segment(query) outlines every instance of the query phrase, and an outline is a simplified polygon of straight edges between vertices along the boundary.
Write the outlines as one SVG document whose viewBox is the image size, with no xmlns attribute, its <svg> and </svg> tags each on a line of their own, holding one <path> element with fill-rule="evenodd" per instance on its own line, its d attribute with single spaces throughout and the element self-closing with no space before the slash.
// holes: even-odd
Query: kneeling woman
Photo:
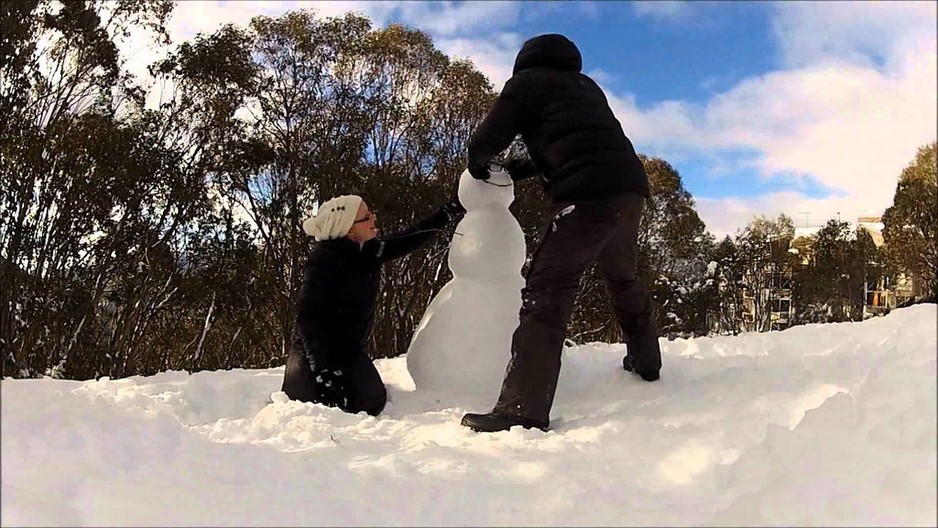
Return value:
<svg viewBox="0 0 938 528">
<path fill-rule="evenodd" d="M 376 216 L 360 196 L 346 195 L 334 198 L 322 204 L 317 214 L 303 222 L 304 231 L 320 241 L 309 255 L 299 302 L 292 349 L 286 364 L 282 389 L 291 399 L 334 406 L 351 413 L 364 412 L 377 416 L 384 408 L 387 398 L 386 389 L 372 361 L 365 352 L 365 344 L 371 329 L 380 280 L 380 268 L 383 263 L 416 250 L 441 229 L 466 212 L 455 198 L 409 229 L 388 237 L 377 237 Z"/>
</svg>

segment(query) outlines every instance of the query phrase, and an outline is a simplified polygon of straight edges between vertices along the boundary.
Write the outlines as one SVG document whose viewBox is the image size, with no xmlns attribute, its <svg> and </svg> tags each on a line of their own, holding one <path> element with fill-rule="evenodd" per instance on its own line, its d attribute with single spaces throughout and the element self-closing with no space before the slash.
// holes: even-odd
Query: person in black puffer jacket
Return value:
<svg viewBox="0 0 938 528">
<path fill-rule="evenodd" d="M 447 225 L 460 217 L 465 211 L 455 196 L 437 211 L 407 230 L 385 237 L 377 237 L 376 215 L 358 195 L 344 195 L 322 203 L 316 215 L 303 223 L 304 231 L 319 241 L 308 257 L 293 337 L 293 347 L 287 359 L 282 389 L 290 399 L 336 407 L 350 413 L 364 412 L 378 416 L 387 402 L 387 393 L 379 374 L 364 348 L 371 329 L 380 280 L 380 268 L 383 263 L 414 251 Z"/>
<path fill-rule="evenodd" d="M 658 380 L 661 364 L 654 307 L 647 288 L 637 277 L 637 236 L 644 200 L 649 194 L 649 183 L 643 165 L 597 84 L 582 72 L 582 57 L 574 43 L 561 34 L 545 34 L 526 41 L 517 56 L 512 75 L 486 117 L 471 137 L 468 150 L 470 174 L 477 179 L 487 180 L 493 161 L 520 133 L 531 159 L 504 164 L 514 181 L 538 175 L 552 201 L 552 210 L 527 272 L 519 325 L 513 336 L 510 359 L 499 398 L 492 413 L 465 415 L 462 422 L 466 427 L 485 432 L 505 430 L 515 425 L 546 429 L 560 371 L 560 361 L 566 328 L 584 269 L 596 262 L 603 275 L 620 326 L 626 338 L 628 355 L 623 360 L 623 367 L 649 381 Z"/>
</svg>

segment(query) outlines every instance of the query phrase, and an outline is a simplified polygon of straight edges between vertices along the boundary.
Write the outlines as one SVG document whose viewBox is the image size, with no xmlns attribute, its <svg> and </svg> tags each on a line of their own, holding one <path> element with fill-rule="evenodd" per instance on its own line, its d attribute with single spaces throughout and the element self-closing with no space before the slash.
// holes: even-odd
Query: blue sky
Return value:
<svg viewBox="0 0 938 528">
<path fill-rule="evenodd" d="M 524 27 L 533 33 L 563 33 L 578 43 L 584 58 L 584 70 L 594 74 L 610 89 L 633 94 L 638 105 L 647 107 L 669 100 L 680 100 L 700 105 L 719 92 L 728 89 L 745 77 L 771 71 L 778 66 L 779 57 L 771 35 L 769 3 L 749 2 L 713 2 L 699 11 L 666 11 L 644 10 L 629 2 L 604 2 L 577 9 L 577 2 L 562 2 L 564 13 L 572 16 L 557 16 L 553 13 L 531 13 Z M 775 180 L 765 181 L 752 177 L 751 170 L 712 171 L 706 156 L 683 156 L 673 162 L 679 165 L 687 188 L 696 197 L 721 197 L 731 189 L 738 196 L 753 196 L 786 188 L 787 184 Z M 808 196 L 817 198 L 830 195 L 832 190 L 808 176 L 797 181 L 797 186 Z M 746 152 L 739 152 L 735 157 L 745 160 Z"/>
<path fill-rule="evenodd" d="M 878 214 L 891 204 L 897 178 L 921 145 L 935 140 L 938 117 L 936 2 L 715 2 L 711 1 L 595 2 L 486 1 L 482 2 L 342 1 L 186 1 L 177 3 L 170 30 L 176 43 L 226 22 L 245 24 L 256 14 L 277 15 L 289 10 L 312 8 L 325 17 L 356 11 L 369 16 L 376 27 L 396 22 L 428 32 L 440 50 L 453 57 L 469 58 L 500 88 L 510 75 L 515 55 L 525 39 L 546 32 L 561 32 L 576 42 L 584 55 L 584 71 L 599 81 L 626 132 L 641 153 L 664 158 L 679 171 L 710 231 L 718 235 L 734 233 L 757 215 L 788 214 L 798 223 L 819 224 L 840 214 L 845 219 Z"/>
<path fill-rule="evenodd" d="M 608 74 L 608 87 L 633 93 L 639 101 L 653 102 L 671 99 L 681 99 L 702 102 L 716 91 L 727 88 L 747 74 L 769 71 L 776 63 L 776 55 L 770 34 L 767 4 L 753 3 L 714 3 L 691 22 L 680 16 L 670 17 L 637 11 L 630 2 L 606 2 L 595 6 L 595 11 L 586 11 L 578 16 L 533 15 L 525 26 L 532 33 L 556 32 L 567 35 L 577 43 L 583 53 L 586 71 L 598 69 Z M 722 37 L 728 32 L 734 32 L 734 38 Z"/>
</svg>

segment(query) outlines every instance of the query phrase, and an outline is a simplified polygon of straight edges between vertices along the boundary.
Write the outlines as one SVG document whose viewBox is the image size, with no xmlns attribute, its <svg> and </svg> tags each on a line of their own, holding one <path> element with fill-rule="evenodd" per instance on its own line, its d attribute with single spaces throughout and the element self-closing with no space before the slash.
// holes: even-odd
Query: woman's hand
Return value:
<svg viewBox="0 0 938 528">
<path fill-rule="evenodd" d="M 458 199 L 458 195 L 453 195 L 449 201 L 441 206 L 440 210 L 446 214 L 448 218 L 448 222 L 451 222 L 465 213 L 466 209 L 462 205 Z"/>
<path fill-rule="evenodd" d="M 347 378 L 343 370 L 337 369 L 323 369 L 313 373 L 313 379 L 316 392 L 319 396 L 320 402 L 324 404 L 341 408 L 346 408 L 348 404 Z"/>
</svg>

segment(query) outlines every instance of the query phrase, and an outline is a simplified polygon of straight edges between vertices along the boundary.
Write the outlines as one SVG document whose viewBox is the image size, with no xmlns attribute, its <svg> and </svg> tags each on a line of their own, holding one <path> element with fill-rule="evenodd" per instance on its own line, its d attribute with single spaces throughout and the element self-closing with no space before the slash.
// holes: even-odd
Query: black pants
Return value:
<svg viewBox="0 0 938 528">
<path fill-rule="evenodd" d="M 294 349 L 289 356 L 286 364 L 282 389 L 290 399 L 306 402 L 319 403 L 340 408 L 345 411 L 353 414 L 363 411 L 373 416 L 377 416 L 384 409 L 387 399 L 386 389 L 372 361 L 364 352 L 360 352 L 349 366 L 346 378 L 346 394 L 349 402 L 344 406 L 337 402 L 324 398 L 318 393 L 313 374 L 308 361 L 303 353 Z"/>
<path fill-rule="evenodd" d="M 519 326 L 513 334 L 511 356 L 495 412 L 548 423 L 561 365 L 561 354 L 567 326 L 583 272 L 594 263 L 599 266 L 620 327 L 627 336 L 642 334 L 645 346 L 628 351 L 638 372 L 660 371 L 661 363 L 653 306 L 647 288 L 637 277 L 637 235 L 644 197 L 630 194 L 598 202 L 559 203 L 554 206 L 532 260 L 523 290 Z"/>
</svg>

